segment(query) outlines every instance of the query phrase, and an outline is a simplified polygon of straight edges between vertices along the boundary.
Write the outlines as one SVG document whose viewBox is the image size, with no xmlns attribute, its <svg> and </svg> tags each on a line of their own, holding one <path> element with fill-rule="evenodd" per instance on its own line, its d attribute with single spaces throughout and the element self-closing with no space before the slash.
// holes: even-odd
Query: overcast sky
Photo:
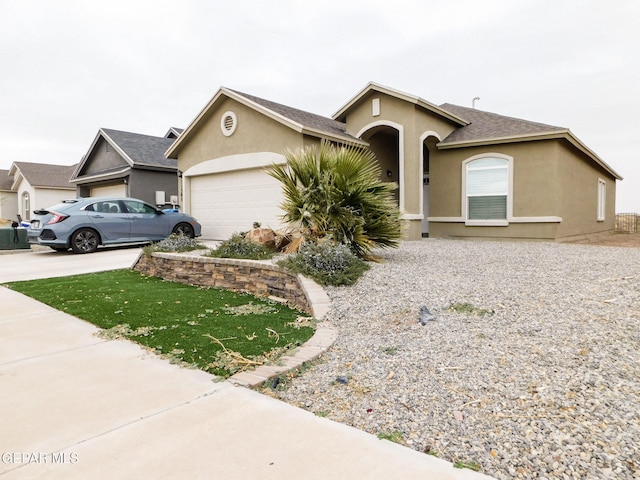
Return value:
<svg viewBox="0 0 640 480">
<path fill-rule="evenodd" d="M 447 102 L 470 107 L 475 96 L 478 109 L 568 128 L 625 179 L 618 184 L 617 212 L 640 212 L 640 0 L 235 0 L 108 0 L 0 0 L 0 168 L 8 169 L 14 160 L 69 165 L 79 162 L 101 127 L 161 136 L 172 126 L 185 128 L 222 85 L 329 117 L 372 80 L 437 104 Z"/>
</svg>

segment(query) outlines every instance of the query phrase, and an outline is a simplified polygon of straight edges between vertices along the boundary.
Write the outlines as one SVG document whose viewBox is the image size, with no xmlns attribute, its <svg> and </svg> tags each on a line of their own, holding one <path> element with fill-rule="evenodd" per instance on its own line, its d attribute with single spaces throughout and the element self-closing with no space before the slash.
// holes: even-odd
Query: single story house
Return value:
<svg viewBox="0 0 640 480">
<path fill-rule="evenodd" d="M 178 206 L 178 190 L 177 161 L 165 157 L 164 153 L 181 133 L 182 129 L 170 128 L 164 137 L 159 137 L 103 128 L 101 127 L 89 149 L 78 165 L 70 180 L 79 197 L 113 196 L 132 197 L 146 201 L 159 207 Z"/>
<path fill-rule="evenodd" d="M 275 228 L 281 227 L 279 204 L 282 200 L 280 184 L 265 173 L 270 164 L 285 164 L 284 152 L 318 144 L 322 141 L 367 147 L 373 151 L 381 165 L 383 178 L 398 185 L 397 197 L 406 239 L 418 239 L 424 236 L 443 237 L 475 237 L 555 240 L 613 230 L 614 226 L 616 181 L 622 178 L 568 129 L 509 117 L 450 104 L 437 106 L 421 98 L 370 82 L 330 118 L 300 110 L 227 88 L 221 88 L 165 153 L 168 158 L 176 160 L 181 182 L 181 201 L 184 210 L 199 219 L 205 238 L 225 239 L 235 232 L 249 229 L 254 221 Z"/>
<path fill-rule="evenodd" d="M 48 207 L 68 198 L 75 196 L 75 187 L 68 182 L 77 165 L 68 166 L 26 162 L 14 162 L 7 173 L 11 181 L 10 190 L 2 195 L 7 199 L 2 202 L 7 204 L 2 206 L 1 217 L 16 220 L 19 214 L 24 221 L 30 221 L 33 210 Z M 10 195 L 14 195 L 13 200 Z"/>
</svg>

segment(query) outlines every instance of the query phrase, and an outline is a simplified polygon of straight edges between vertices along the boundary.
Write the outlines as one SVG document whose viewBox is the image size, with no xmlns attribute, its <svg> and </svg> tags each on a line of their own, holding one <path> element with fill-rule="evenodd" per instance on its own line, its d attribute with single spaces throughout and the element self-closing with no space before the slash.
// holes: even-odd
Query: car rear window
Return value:
<svg viewBox="0 0 640 480">
<path fill-rule="evenodd" d="M 64 211 L 72 207 L 78 203 L 75 201 L 64 201 L 64 202 L 56 204 L 52 206 L 46 208 L 47 211 L 58 211 L 56 212 Z"/>
</svg>

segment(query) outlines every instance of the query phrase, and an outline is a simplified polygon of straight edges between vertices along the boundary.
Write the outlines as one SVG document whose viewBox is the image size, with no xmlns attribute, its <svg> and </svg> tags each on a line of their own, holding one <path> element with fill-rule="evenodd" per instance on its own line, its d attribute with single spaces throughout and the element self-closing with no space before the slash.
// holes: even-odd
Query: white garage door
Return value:
<svg viewBox="0 0 640 480">
<path fill-rule="evenodd" d="M 96 187 L 91 188 L 90 193 L 90 197 L 106 197 L 110 196 L 119 197 L 126 197 L 126 185 L 119 183 L 120 184 L 111 185 Z"/>
<path fill-rule="evenodd" d="M 217 173 L 191 177 L 190 184 L 191 213 L 202 225 L 202 238 L 222 240 L 229 238 L 233 233 L 250 230 L 254 222 L 258 222 L 264 227 L 278 229 L 282 225 L 280 217 L 283 212 L 279 206 L 282 200 L 281 184 L 266 173 L 263 168 Z"/>
</svg>

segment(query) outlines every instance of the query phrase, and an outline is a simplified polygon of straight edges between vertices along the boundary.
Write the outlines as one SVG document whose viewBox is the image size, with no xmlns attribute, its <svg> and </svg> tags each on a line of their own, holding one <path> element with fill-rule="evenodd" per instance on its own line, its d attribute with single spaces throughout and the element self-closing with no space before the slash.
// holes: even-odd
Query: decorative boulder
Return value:
<svg viewBox="0 0 640 480">
<path fill-rule="evenodd" d="M 255 228 L 246 233 L 245 238 L 255 243 L 260 245 L 264 245 L 270 248 L 275 249 L 276 243 L 276 237 L 275 233 L 272 229 L 266 228 Z"/>
</svg>

